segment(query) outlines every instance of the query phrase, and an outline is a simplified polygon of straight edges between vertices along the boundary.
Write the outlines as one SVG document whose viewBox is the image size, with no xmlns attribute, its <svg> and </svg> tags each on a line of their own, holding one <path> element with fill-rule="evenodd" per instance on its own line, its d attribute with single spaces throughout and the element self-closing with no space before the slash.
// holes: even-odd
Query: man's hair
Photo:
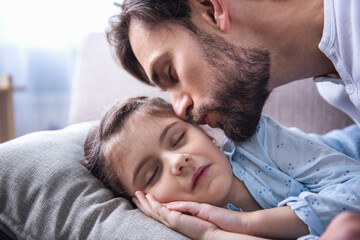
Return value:
<svg viewBox="0 0 360 240">
<path fill-rule="evenodd" d="M 124 197 L 130 200 L 131 196 L 125 189 L 119 178 L 119 174 L 113 166 L 110 159 L 107 159 L 106 153 L 113 150 L 112 142 L 111 139 L 122 131 L 126 123 L 132 121 L 135 113 L 143 113 L 150 116 L 156 116 L 163 117 L 176 116 L 172 108 L 171 104 L 160 98 L 151 98 L 140 96 L 141 97 L 131 98 L 123 103 L 119 102 L 115 103 L 105 114 L 98 125 L 91 129 L 88 134 L 84 144 L 84 151 L 85 157 L 84 164 L 91 172 L 95 176 L 104 183 L 104 185 L 115 193 L 115 195 Z"/>
<path fill-rule="evenodd" d="M 116 54 L 125 70 L 141 81 L 150 85 L 152 85 L 147 76 L 143 68 L 136 58 L 131 47 L 129 37 L 129 29 L 131 21 L 135 19 L 143 23 L 150 28 L 163 24 L 170 23 L 176 24 L 184 27 L 196 35 L 198 29 L 191 21 L 191 9 L 188 0 L 124 0 L 123 4 L 115 4 L 121 8 L 121 13 L 110 18 L 109 22 L 110 26 L 107 32 L 107 38 L 110 44 L 115 47 Z"/>
</svg>

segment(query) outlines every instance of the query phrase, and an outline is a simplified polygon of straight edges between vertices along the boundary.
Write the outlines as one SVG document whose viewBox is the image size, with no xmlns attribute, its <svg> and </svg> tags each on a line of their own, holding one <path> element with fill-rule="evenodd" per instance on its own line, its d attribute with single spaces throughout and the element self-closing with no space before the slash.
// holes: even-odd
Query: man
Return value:
<svg viewBox="0 0 360 240">
<path fill-rule="evenodd" d="M 321 91 L 330 102 L 349 114 L 358 125 L 360 121 L 360 100 L 356 81 L 360 79 L 360 49 L 357 45 L 360 41 L 360 33 L 356 31 L 360 22 L 357 9 L 360 9 L 360 1 L 345 1 L 317 0 L 263 1 L 241 0 L 236 1 L 214 0 L 199 0 L 177 1 L 133 1 L 125 2 L 123 12 L 120 16 L 120 23 L 114 22 L 113 31 L 109 33 L 109 38 L 117 47 L 118 55 L 126 69 L 142 81 L 161 87 L 169 92 L 175 111 L 182 118 L 193 117 L 199 123 L 206 123 L 213 127 L 220 127 L 225 131 L 226 135 L 235 140 L 242 140 L 251 136 L 255 129 L 264 103 L 270 91 L 276 87 L 296 80 L 316 76 L 315 81 L 327 80 L 329 84 L 322 84 Z M 336 38 L 335 33 L 342 34 Z M 343 76 L 341 80 L 338 75 Z"/>
<path fill-rule="evenodd" d="M 319 83 L 319 91 L 328 102 L 346 112 L 360 126 L 360 27 L 360 0 L 284 0 L 280 1 L 256 0 L 133 0 L 123 2 L 121 14 L 112 22 L 112 29 L 108 34 L 109 41 L 115 45 L 119 57 L 124 68 L 140 80 L 168 91 L 176 114 L 185 119 L 192 118 L 199 123 L 221 128 L 229 138 L 239 142 L 246 139 L 254 133 L 264 104 L 271 90 L 279 86 L 296 80 L 312 77 Z"/>
</svg>

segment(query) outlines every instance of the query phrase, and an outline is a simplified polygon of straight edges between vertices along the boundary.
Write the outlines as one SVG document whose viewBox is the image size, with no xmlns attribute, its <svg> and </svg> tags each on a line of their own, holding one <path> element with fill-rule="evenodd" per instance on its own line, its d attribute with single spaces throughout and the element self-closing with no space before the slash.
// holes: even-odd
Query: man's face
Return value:
<svg viewBox="0 0 360 240">
<path fill-rule="evenodd" d="M 169 92 L 173 107 L 176 114 L 183 119 L 193 118 L 198 124 L 207 124 L 212 127 L 222 128 L 228 137 L 236 141 L 241 141 L 251 136 L 255 130 L 264 104 L 270 92 L 266 89 L 269 78 L 270 61 L 268 52 L 261 49 L 246 49 L 234 46 L 218 36 L 213 36 L 201 31 L 195 36 L 184 28 L 173 24 L 163 25 L 150 28 L 137 20 L 133 20 L 130 27 L 130 42 L 134 53 L 150 80 L 156 85 Z"/>
<path fill-rule="evenodd" d="M 220 206 L 225 204 L 234 178 L 229 161 L 226 157 L 215 145 L 206 133 L 197 127 L 176 117 L 152 117 L 146 116 L 141 119 L 126 123 L 123 131 L 113 138 L 111 146 L 108 150 L 110 161 L 115 170 L 119 172 L 119 177 L 125 188 L 133 197 L 136 190 L 152 194 L 159 202 L 188 201 L 204 202 Z"/>
</svg>

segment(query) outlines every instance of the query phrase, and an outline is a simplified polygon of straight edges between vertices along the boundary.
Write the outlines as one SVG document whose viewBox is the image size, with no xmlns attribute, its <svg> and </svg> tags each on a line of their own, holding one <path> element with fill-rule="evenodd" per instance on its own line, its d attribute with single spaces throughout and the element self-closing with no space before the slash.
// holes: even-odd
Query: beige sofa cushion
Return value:
<svg viewBox="0 0 360 240">
<path fill-rule="evenodd" d="M 48 239 L 137 239 L 142 240 L 163 239 L 185 240 L 188 239 L 156 221 L 147 217 L 138 210 L 133 208 L 129 201 L 119 197 L 115 198 L 113 194 L 83 166 L 82 161 L 84 157 L 83 146 L 88 130 L 94 123 L 85 122 L 73 125 L 61 130 L 37 132 L 26 135 L 0 145 L 0 239 L 6 239 L 4 233 L 15 239 L 33 240 Z"/>
<path fill-rule="evenodd" d="M 275 89 L 271 94 L 264 108 L 263 114 L 270 116 L 278 120 L 282 124 L 289 127 L 296 127 L 306 132 L 311 132 L 323 134 L 335 129 L 341 129 L 353 123 L 353 121 L 344 113 L 330 105 L 319 95 L 315 84 L 312 79 L 305 79 L 288 84 Z"/>
<path fill-rule="evenodd" d="M 70 107 L 69 120 L 69 124 L 92 120 L 96 120 L 100 119 L 106 108 L 117 100 L 125 100 L 132 96 L 137 96 L 140 94 L 150 96 L 161 96 L 166 98 L 167 94 L 154 87 L 151 87 L 136 80 L 120 67 L 118 63 L 115 61 L 115 57 L 108 44 L 105 35 L 100 33 L 90 35 L 84 39 L 78 51 L 74 72 L 74 76 L 72 84 L 71 102 Z"/>
</svg>

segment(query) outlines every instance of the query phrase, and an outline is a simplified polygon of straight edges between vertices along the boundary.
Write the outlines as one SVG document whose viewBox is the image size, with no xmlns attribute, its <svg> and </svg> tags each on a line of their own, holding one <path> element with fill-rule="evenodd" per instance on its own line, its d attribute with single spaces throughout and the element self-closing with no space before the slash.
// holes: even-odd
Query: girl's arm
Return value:
<svg viewBox="0 0 360 240">
<path fill-rule="evenodd" d="M 288 206 L 278 207 L 269 209 L 261 210 L 249 213 L 249 221 L 253 223 L 252 226 L 254 226 L 252 229 L 253 234 L 257 236 L 276 238 L 278 239 L 283 238 L 291 239 L 300 237 L 309 234 L 309 230 L 307 225 L 302 221 L 298 217 L 292 209 Z"/>
<path fill-rule="evenodd" d="M 150 194 L 145 196 L 142 192 L 137 192 L 137 197 L 134 201 L 141 211 L 147 215 L 163 223 L 169 227 L 193 239 L 258 239 L 250 236 L 266 237 L 269 238 L 295 238 L 308 234 L 307 226 L 300 220 L 296 216 L 289 207 L 284 207 L 245 213 L 233 211 L 217 207 L 207 204 L 202 204 L 191 202 L 176 202 L 168 204 L 161 204 L 154 199 Z"/>
<path fill-rule="evenodd" d="M 275 238 L 279 239 L 283 238 L 287 239 L 291 238 L 291 239 L 300 237 L 309 234 L 308 226 L 300 220 L 290 207 L 286 206 L 250 212 L 241 212 L 233 211 L 207 204 L 203 204 L 192 202 L 173 202 L 166 205 L 169 209 L 186 213 L 189 213 L 193 216 L 195 216 L 210 222 L 216 225 L 220 228 L 226 231 L 239 233 L 268 238 Z"/>
</svg>

